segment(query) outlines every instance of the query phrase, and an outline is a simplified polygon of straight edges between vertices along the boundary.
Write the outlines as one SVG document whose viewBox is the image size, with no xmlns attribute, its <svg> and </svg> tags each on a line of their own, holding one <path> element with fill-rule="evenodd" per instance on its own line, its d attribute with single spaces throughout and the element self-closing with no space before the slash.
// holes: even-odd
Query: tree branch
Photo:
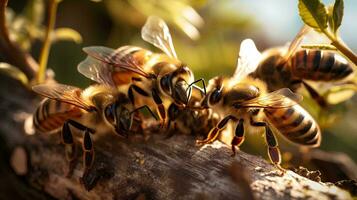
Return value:
<svg viewBox="0 0 357 200">
<path fill-rule="evenodd" d="M 81 182 L 82 170 L 81 158 L 75 165 L 73 173 L 69 176 L 65 177 L 68 167 L 65 158 L 63 146 L 59 144 L 59 135 L 26 135 L 23 130 L 23 121 L 35 108 L 37 100 L 24 88 L 9 78 L 0 77 L 0 109 L 2 113 L 2 123 L 0 123 L 0 135 L 6 144 L 7 149 L 11 151 L 16 147 L 25 148 L 27 155 L 28 163 L 25 179 L 28 185 L 58 199 L 181 199 L 332 199 L 351 199 L 350 193 L 331 185 L 312 181 L 298 175 L 291 171 L 287 171 L 284 175 L 263 159 L 240 151 L 235 158 L 230 157 L 230 149 L 218 141 L 202 148 L 195 146 L 195 137 L 177 133 L 169 139 L 164 139 L 164 134 L 155 129 L 148 139 L 139 135 L 133 136 L 128 139 L 122 139 L 110 134 L 97 138 L 94 143 L 96 155 L 94 166 Z M 5 84 L 12 84 L 11 89 Z"/>
<path fill-rule="evenodd" d="M 0 0 L 0 51 L 1 55 L 3 55 L 6 62 L 17 67 L 22 71 L 23 71 L 29 80 L 31 80 L 35 77 L 35 73 L 38 69 L 38 65 L 31 55 L 27 53 L 22 50 L 15 44 L 10 40 L 6 24 L 6 18 L 5 13 L 6 7 L 8 0 Z"/>
</svg>

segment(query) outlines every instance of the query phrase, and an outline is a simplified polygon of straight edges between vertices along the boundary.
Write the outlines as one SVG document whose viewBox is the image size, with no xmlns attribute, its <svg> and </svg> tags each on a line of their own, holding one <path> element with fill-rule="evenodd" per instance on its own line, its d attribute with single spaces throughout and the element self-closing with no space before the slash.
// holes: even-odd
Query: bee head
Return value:
<svg viewBox="0 0 357 200">
<path fill-rule="evenodd" d="M 171 75 L 171 94 L 176 103 L 180 105 L 187 105 L 191 97 L 192 89 L 192 85 L 188 84 L 193 81 L 193 74 L 191 70 L 187 67 L 183 66 L 174 71 Z"/>
<path fill-rule="evenodd" d="M 181 105 L 187 105 L 191 97 L 191 88 L 188 83 L 184 80 L 180 80 L 175 83 L 173 91 L 173 97 L 178 104 Z"/>
<path fill-rule="evenodd" d="M 215 77 L 210 80 L 208 84 L 208 92 L 207 94 L 202 101 L 201 104 L 202 107 L 207 108 L 216 104 L 221 100 L 222 96 L 223 88 L 224 90 L 223 83 L 223 78 L 221 77 Z"/>
</svg>

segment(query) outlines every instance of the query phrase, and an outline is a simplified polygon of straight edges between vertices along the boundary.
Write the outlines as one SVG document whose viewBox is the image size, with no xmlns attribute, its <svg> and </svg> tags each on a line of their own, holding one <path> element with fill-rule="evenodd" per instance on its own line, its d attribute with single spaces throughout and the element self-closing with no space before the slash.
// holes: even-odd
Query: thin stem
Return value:
<svg viewBox="0 0 357 200">
<path fill-rule="evenodd" d="M 354 55 L 354 52 L 342 43 L 340 41 L 336 40 L 334 42 L 333 40 L 331 44 L 334 46 L 342 53 L 348 58 L 357 66 L 357 57 L 355 53 Z"/>
<path fill-rule="evenodd" d="M 336 36 L 336 37 L 327 30 L 326 29 L 322 31 L 331 41 L 331 45 L 335 46 L 340 52 L 344 55 L 352 62 L 357 66 L 357 57 L 355 53 L 350 49 Z"/>
<path fill-rule="evenodd" d="M 0 10 L 1 8 L 0 23 L 0 28 L 1 36 L 6 42 L 10 43 L 10 41 L 7 28 L 6 25 L 5 12 L 7 4 L 8 1 L 6 0 L 1 0 L 1 6 Z"/>
<path fill-rule="evenodd" d="M 41 51 L 39 61 L 40 68 L 37 74 L 37 83 L 42 83 L 45 79 L 45 73 L 49 55 L 51 43 L 51 35 L 53 31 L 55 24 L 57 9 L 58 0 L 50 0 L 49 3 L 48 21 L 48 25 L 47 26 L 43 45 Z"/>
</svg>

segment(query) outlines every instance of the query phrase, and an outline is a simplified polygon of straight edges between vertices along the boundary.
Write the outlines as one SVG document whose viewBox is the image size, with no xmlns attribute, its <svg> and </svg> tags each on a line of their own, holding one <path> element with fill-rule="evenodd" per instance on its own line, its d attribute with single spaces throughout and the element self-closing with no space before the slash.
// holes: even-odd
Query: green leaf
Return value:
<svg viewBox="0 0 357 200">
<path fill-rule="evenodd" d="M 59 28 L 55 29 L 53 34 L 52 37 L 52 41 L 55 42 L 61 40 L 74 41 L 72 42 L 78 43 L 76 44 L 82 43 L 82 38 L 80 34 L 76 30 L 69 28 Z"/>
<path fill-rule="evenodd" d="M 26 75 L 16 67 L 11 65 L 7 63 L 0 63 L 0 73 L 3 73 L 19 81 L 23 84 L 26 85 L 30 82 L 29 81 Z"/>
<path fill-rule="evenodd" d="M 298 9 L 299 7 L 299 14 L 302 19 L 304 23 L 318 31 L 321 31 L 327 28 L 327 20 L 328 18 L 327 11 L 323 3 L 322 4 L 320 0 L 299 0 Z"/>
<path fill-rule="evenodd" d="M 344 12 L 344 4 L 343 0 L 336 0 L 333 9 L 333 13 L 332 15 L 334 27 L 333 25 L 332 29 L 335 34 L 341 24 Z"/>
<path fill-rule="evenodd" d="M 334 26 L 333 15 L 332 17 L 333 13 L 333 5 L 328 5 L 327 7 L 326 5 L 328 16 L 328 26 L 330 27 L 330 31 L 331 30 L 335 29 L 333 28 Z"/>
</svg>

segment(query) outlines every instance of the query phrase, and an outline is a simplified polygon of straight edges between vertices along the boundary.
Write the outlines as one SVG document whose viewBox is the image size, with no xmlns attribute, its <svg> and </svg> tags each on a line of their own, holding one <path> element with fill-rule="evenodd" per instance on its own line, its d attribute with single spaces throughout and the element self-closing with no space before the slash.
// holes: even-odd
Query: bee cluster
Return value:
<svg viewBox="0 0 357 200">
<path fill-rule="evenodd" d="M 173 128 L 185 132 L 202 132 L 207 138 L 203 140 L 197 140 L 197 144 L 206 144 L 215 141 L 224 129 L 234 130 L 221 135 L 221 139 L 231 144 L 233 155 L 243 142 L 248 127 L 261 127 L 265 129 L 265 140 L 269 157 L 272 163 L 280 168 L 281 158 L 275 133 L 279 133 L 293 143 L 310 147 L 318 147 L 321 141 L 321 132 L 318 124 L 306 110 L 299 105 L 303 97 L 296 92 L 302 85 L 321 106 L 326 106 L 326 101 L 305 81 L 337 81 L 344 80 L 353 73 L 351 65 L 344 59 L 335 53 L 319 50 L 297 50 L 307 28 L 303 28 L 289 47 L 265 51 L 261 54 L 250 39 L 244 40 L 241 45 L 236 70 L 231 77 L 219 76 L 211 79 L 206 87 L 203 79 L 195 79 L 191 69 L 178 59 L 174 48 L 169 30 L 165 22 L 161 18 L 150 16 L 140 32 L 144 40 L 160 49 L 165 53 L 157 53 L 135 46 L 125 46 L 115 49 L 99 46 L 88 47 L 83 50 L 88 54 L 87 58 L 78 65 L 79 72 L 97 83 L 83 90 L 73 86 L 58 84 L 45 84 L 34 86 L 33 91 L 47 98 L 43 101 L 35 112 L 33 124 L 38 132 L 48 133 L 60 130 L 62 142 L 65 146 L 66 157 L 70 162 L 75 156 L 75 145 L 79 139 L 73 134 L 74 128 L 83 133 L 82 140 L 84 172 L 88 172 L 93 163 L 94 157 L 92 134 L 97 132 L 114 133 L 122 137 L 127 137 L 132 133 L 141 130 L 148 118 L 137 112 L 145 108 L 151 116 L 159 121 L 160 127 L 167 129 Z M 202 88 L 195 84 L 202 81 Z"/>
</svg>

